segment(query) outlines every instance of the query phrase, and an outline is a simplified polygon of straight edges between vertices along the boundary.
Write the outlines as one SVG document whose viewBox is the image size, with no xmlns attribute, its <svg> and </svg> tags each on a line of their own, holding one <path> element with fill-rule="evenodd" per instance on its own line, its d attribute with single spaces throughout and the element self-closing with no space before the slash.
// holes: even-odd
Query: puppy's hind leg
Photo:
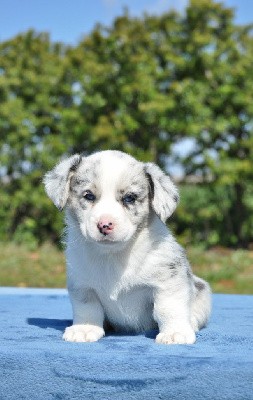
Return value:
<svg viewBox="0 0 253 400">
<path fill-rule="evenodd" d="M 191 311 L 191 324 L 193 328 L 196 332 L 202 328 L 206 325 L 210 316 L 211 310 L 211 291 L 210 287 L 208 283 L 202 279 L 193 275 L 194 287 L 194 298 Z"/>
</svg>

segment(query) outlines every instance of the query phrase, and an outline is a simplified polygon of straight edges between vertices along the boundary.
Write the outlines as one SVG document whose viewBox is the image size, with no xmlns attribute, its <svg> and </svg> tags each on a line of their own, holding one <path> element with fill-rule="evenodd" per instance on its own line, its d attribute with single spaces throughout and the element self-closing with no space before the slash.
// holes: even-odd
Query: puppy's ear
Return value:
<svg viewBox="0 0 253 400">
<path fill-rule="evenodd" d="M 156 164 L 150 163 L 144 164 L 144 168 L 149 180 L 151 189 L 151 196 L 152 206 L 155 212 L 160 218 L 164 223 L 169 216 L 173 213 L 176 207 L 179 200 L 179 196 L 178 191 L 176 187 L 171 180 Z"/>
<path fill-rule="evenodd" d="M 80 162 L 81 162 L 82 156 L 75 154 L 69 158 L 62 161 L 58 164 L 50 171 L 46 173 L 43 180 L 45 187 L 46 192 L 49 197 L 53 202 L 59 210 L 62 210 L 66 204 L 68 197 L 69 193 L 70 179 Z"/>
</svg>

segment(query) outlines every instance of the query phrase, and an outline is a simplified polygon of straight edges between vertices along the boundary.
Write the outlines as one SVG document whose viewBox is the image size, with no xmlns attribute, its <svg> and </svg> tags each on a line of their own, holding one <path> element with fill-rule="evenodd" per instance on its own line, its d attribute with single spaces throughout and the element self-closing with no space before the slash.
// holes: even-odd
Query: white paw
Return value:
<svg viewBox="0 0 253 400">
<path fill-rule="evenodd" d="M 170 330 L 159 333 L 156 337 L 156 342 L 162 344 L 191 344 L 195 343 L 196 339 L 196 337 L 195 333 L 193 329 L 189 327 L 185 328 L 187 329 L 180 329 Z"/>
<path fill-rule="evenodd" d="M 105 335 L 104 329 L 100 327 L 93 325 L 83 324 L 85 325 L 73 325 L 69 327 L 66 328 L 65 331 L 63 335 L 63 339 L 66 341 L 75 342 L 93 342 L 97 341 Z"/>
</svg>

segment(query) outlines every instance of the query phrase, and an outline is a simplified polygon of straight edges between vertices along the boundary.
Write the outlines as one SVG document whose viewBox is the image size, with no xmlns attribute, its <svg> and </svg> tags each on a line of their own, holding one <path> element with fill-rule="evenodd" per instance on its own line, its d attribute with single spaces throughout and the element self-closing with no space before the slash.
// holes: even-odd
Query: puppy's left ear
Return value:
<svg viewBox="0 0 253 400">
<path fill-rule="evenodd" d="M 164 173 L 156 164 L 152 163 L 147 163 L 143 165 L 149 180 L 151 188 L 151 196 L 152 206 L 155 212 L 164 223 L 174 211 L 179 201 L 179 196 L 178 191 L 176 187 L 171 180 L 169 176 Z"/>
</svg>

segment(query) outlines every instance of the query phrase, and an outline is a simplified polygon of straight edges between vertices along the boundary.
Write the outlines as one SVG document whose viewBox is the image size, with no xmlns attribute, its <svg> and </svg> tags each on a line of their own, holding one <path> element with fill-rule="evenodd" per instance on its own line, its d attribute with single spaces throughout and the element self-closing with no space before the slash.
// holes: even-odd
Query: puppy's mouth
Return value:
<svg viewBox="0 0 253 400">
<path fill-rule="evenodd" d="M 102 240 L 97 240 L 96 242 L 103 245 L 114 245 L 122 242 L 120 241 L 105 239 L 100 239 Z"/>
<path fill-rule="evenodd" d="M 98 237 L 95 239 L 97 243 L 102 244 L 109 245 L 118 244 L 124 242 L 125 242 L 125 238 L 118 238 L 112 235 L 100 235 L 102 236 Z"/>
<path fill-rule="evenodd" d="M 96 238 L 95 241 L 99 246 L 103 246 L 107 247 L 107 246 L 109 247 L 125 245 L 128 241 L 129 239 L 128 237 L 118 238 L 114 237 L 107 235 L 109 236 L 104 236 L 100 238 Z"/>
</svg>

